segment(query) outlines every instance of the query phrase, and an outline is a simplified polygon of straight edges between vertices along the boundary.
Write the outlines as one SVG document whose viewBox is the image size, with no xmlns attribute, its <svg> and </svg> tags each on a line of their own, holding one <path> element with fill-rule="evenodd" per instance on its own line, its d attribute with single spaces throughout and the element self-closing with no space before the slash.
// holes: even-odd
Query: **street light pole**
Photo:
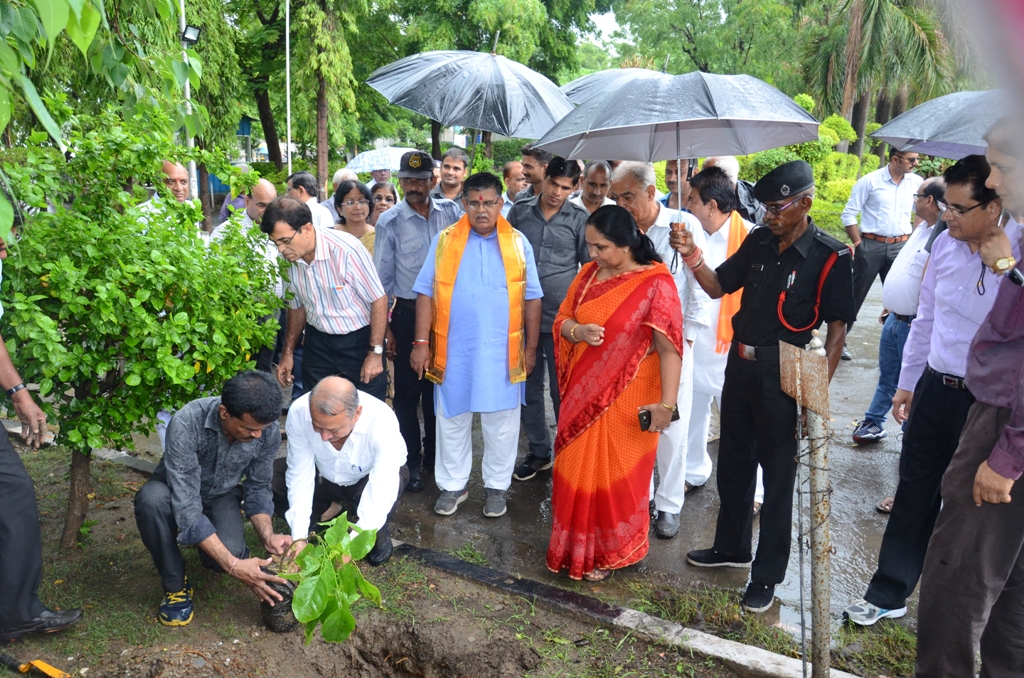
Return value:
<svg viewBox="0 0 1024 678">
<path fill-rule="evenodd" d="M 290 0 L 286 0 L 285 34 L 286 52 L 286 115 L 287 149 L 286 147 L 288 174 L 292 175 L 292 163 L 291 150 L 292 146 L 291 129 L 291 90 L 290 85 L 291 81 L 290 74 Z"/>
<path fill-rule="evenodd" d="M 198 186 L 196 166 L 194 160 L 190 159 L 188 163 L 187 169 L 189 177 L 189 197 L 195 199 L 198 195 Z M 184 84 L 184 93 L 186 112 L 187 115 L 192 115 L 192 109 L 190 91 L 190 83 L 187 75 Z M 184 0 L 179 0 L 179 7 L 180 11 L 179 22 L 179 26 L 180 36 L 184 36 L 186 26 L 185 5 Z M 182 38 L 183 58 L 186 69 L 186 75 L 189 70 L 189 62 L 186 44 Z M 189 149 L 194 148 L 194 141 L 186 126 L 185 132 L 186 138 L 186 144 Z"/>
</svg>

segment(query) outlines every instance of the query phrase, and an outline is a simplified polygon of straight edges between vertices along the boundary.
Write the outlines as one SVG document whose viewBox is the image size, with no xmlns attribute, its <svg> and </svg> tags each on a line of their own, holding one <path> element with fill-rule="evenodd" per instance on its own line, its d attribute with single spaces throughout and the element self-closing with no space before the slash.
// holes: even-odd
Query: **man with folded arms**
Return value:
<svg viewBox="0 0 1024 678">
<path fill-rule="evenodd" d="M 906 615 L 906 600 L 916 587 L 941 502 L 941 483 L 976 398 L 964 380 L 972 340 L 991 309 L 1006 278 L 990 271 L 979 252 L 983 244 L 1004 230 L 1003 204 L 995 191 L 985 185 L 991 169 L 983 156 L 971 154 L 944 172 L 947 230 L 936 238 L 920 290 L 919 307 L 904 348 L 898 388 L 893 399 L 893 415 L 897 422 L 906 422 L 900 461 L 899 482 L 878 557 L 878 565 L 863 599 L 847 607 L 843 616 L 859 625 L 872 625 L 880 619 Z M 1020 227 L 1013 221 L 1005 225 L 1005 235 L 1013 245 L 1013 258 L 1019 259 Z"/>
</svg>

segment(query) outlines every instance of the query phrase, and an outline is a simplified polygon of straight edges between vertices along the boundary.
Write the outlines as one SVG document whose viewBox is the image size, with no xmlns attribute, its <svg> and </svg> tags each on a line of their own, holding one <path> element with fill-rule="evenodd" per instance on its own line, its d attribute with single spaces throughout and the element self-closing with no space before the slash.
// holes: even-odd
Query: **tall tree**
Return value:
<svg viewBox="0 0 1024 678">
<path fill-rule="evenodd" d="M 285 62 L 284 15 L 284 4 L 279 0 L 229 0 L 228 6 L 238 26 L 239 34 L 236 46 L 241 69 L 249 84 L 251 96 L 255 103 L 268 151 L 269 160 L 280 170 L 284 164 L 270 93 L 272 76 L 283 71 Z"/>
</svg>

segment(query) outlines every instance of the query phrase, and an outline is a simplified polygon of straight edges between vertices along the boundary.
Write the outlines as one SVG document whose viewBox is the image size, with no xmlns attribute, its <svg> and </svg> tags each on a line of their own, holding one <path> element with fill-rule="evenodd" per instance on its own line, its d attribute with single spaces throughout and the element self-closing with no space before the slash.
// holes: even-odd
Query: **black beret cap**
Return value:
<svg viewBox="0 0 1024 678">
<path fill-rule="evenodd" d="M 433 172 L 434 162 L 430 155 L 421 151 L 412 151 L 404 154 L 401 159 L 398 175 L 399 178 L 427 179 L 433 177 Z"/>
<path fill-rule="evenodd" d="M 780 165 L 762 177 L 754 186 L 753 195 L 760 202 L 782 201 L 814 186 L 814 179 L 812 166 L 803 160 L 796 160 Z"/>
</svg>

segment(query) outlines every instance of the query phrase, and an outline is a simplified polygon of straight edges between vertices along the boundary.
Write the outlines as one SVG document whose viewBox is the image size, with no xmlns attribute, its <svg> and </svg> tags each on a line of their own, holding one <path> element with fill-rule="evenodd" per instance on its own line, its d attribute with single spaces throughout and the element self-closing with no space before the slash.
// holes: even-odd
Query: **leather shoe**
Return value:
<svg viewBox="0 0 1024 678">
<path fill-rule="evenodd" d="M 422 477 L 421 471 L 419 469 L 409 468 L 409 479 L 405 489 L 405 491 L 416 493 L 421 492 L 425 489 L 425 486 Z"/>
<path fill-rule="evenodd" d="M 68 628 L 80 621 L 83 615 L 83 610 L 79 608 L 70 610 L 54 610 L 46 609 L 36 619 L 14 626 L 0 629 L 0 642 L 9 642 L 31 633 L 54 633 Z"/>
<path fill-rule="evenodd" d="M 374 567 L 382 565 L 389 560 L 393 552 L 393 547 L 389 532 L 388 524 L 386 524 L 378 530 L 374 547 L 368 554 L 366 558 L 367 562 Z"/>
<path fill-rule="evenodd" d="M 678 534 L 680 527 L 680 514 L 663 511 L 659 510 L 656 525 L 656 534 L 658 538 L 665 539 L 672 539 Z"/>
</svg>

